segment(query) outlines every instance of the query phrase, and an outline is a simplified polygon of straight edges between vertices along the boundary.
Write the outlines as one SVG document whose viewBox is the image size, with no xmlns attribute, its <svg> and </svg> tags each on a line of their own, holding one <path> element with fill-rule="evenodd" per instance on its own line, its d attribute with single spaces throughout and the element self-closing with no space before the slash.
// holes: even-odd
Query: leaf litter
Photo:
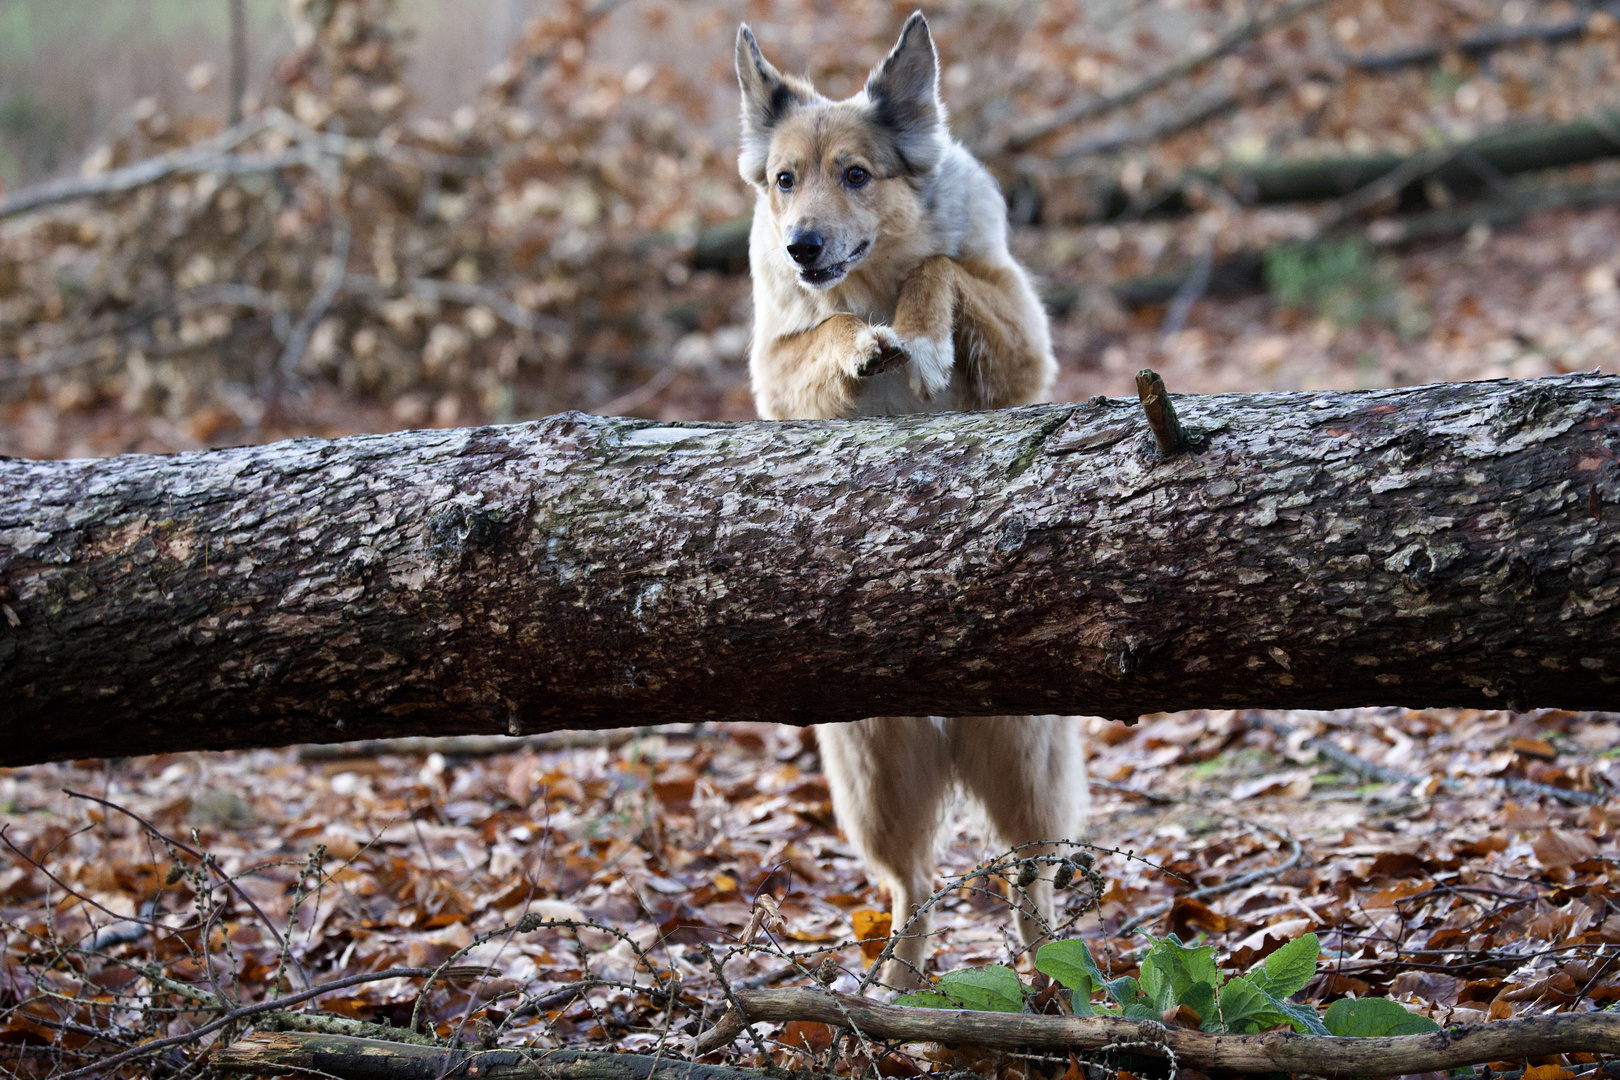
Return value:
<svg viewBox="0 0 1620 1080">
<path fill-rule="evenodd" d="M 810 729 L 746 724 L 658 729 L 580 749 L 450 757 L 436 753 L 306 761 L 293 749 L 37 765 L 0 773 L 6 844 L 0 877 L 6 956 L 0 991 L 0 1054 L 19 1075 L 41 1075 L 117 1046 L 191 1029 L 201 1015 L 184 994 L 216 994 L 240 1006 L 365 973 L 404 970 L 408 974 L 351 985 L 289 1010 L 405 1029 L 414 1015 L 438 1038 L 680 1054 L 722 1009 L 728 988 L 789 982 L 854 990 L 887 932 L 886 902 L 836 828 Z M 1614 800 L 1583 806 L 1513 794 L 1498 781 L 1511 777 L 1609 797 L 1620 783 L 1620 724 L 1601 714 L 1380 710 L 1316 714 L 1197 713 L 1149 717 L 1134 727 L 1090 720 L 1098 906 L 1087 912 L 1083 889 L 1058 894 L 1081 915 L 1073 927 L 1110 980 L 1138 974 L 1149 940 L 1119 927 L 1156 904 L 1170 904 L 1142 930 L 1208 946 L 1222 971 L 1241 974 L 1307 933 L 1321 941 L 1322 967 L 1296 999 L 1321 1007 L 1345 998 L 1386 997 L 1443 1025 L 1610 1007 L 1620 1000 L 1620 904 Z M 1035 970 L 1016 942 L 1004 900 L 975 873 L 999 852 L 973 809 L 958 805 L 944 834 L 939 880 L 962 880 L 936 907 L 933 971 L 960 971 L 937 991 L 1012 1009 L 1007 969 Z M 1423 778 L 1418 784 L 1368 785 L 1323 767 L 1260 720 L 1317 733 L 1370 760 Z M 758 1025 L 762 1048 L 776 1063 L 803 1068 L 835 1044 L 819 1025 Z M 737 1064 L 760 1064 L 760 1050 L 743 1039 L 721 1054 Z M 936 1068 L 922 1051 L 884 1065 Z M 1010 1059 L 987 1053 L 972 1068 L 1004 1071 Z M 840 1068 L 860 1070 L 859 1053 L 840 1056 Z M 171 844 L 107 803 L 139 815 Z"/>
</svg>

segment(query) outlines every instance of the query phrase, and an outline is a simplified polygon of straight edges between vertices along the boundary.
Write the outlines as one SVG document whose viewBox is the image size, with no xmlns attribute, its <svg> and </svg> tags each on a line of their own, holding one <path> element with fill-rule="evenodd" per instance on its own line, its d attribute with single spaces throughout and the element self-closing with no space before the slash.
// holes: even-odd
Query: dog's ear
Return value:
<svg viewBox="0 0 1620 1080">
<path fill-rule="evenodd" d="M 903 164 L 913 174 L 925 173 L 936 166 L 948 143 L 945 122 L 945 109 L 938 92 L 938 59 L 926 19 L 919 10 L 909 18 L 894 49 L 869 75 L 865 88 L 875 124 L 891 133 Z"/>
<path fill-rule="evenodd" d="M 765 166 L 772 129 L 790 112 L 806 100 L 763 55 L 750 28 L 745 23 L 740 25 L 736 42 L 736 69 L 741 91 L 741 138 L 739 168 L 745 180 L 763 187 Z"/>
</svg>

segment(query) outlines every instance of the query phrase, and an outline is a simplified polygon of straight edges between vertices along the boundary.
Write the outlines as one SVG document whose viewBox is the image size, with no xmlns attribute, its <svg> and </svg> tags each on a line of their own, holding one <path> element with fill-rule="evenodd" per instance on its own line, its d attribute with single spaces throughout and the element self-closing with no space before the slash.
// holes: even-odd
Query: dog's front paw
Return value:
<svg viewBox="0 0 1620 1080">
<path fill-rule="evenodd" d="M 890 327 L 882 325 L 868 325 L 858 332 L 855 338 L 853 355 L 851 359 L 851 371 L 854 376 L 863 378 L 872 376 L 906 362 L 908 355 L 904 342 Z"/>
<path fill-rule="evenodd" d="M 910 358 L 909 380 L 912 391 L 923 401 L 932 400 L 950 385 L 955 366 L 954 345 L 950 336 L 939 340 L 918 337 L 904 342 L 904 347 Z"/>
</svg>

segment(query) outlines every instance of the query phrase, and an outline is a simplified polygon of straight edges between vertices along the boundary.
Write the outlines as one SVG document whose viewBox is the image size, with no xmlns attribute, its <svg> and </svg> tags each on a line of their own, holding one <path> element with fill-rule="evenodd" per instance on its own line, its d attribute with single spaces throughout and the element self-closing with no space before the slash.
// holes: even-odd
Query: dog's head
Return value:
<svg viewBox="0 0 1620 1080">
<path fill-rule="evenodd" d="M 804 80 L 782 74 L 765 58 L 746 23 L 738 29 L 736 65 L 742 93 L 742 129 L 739 165 L 743 178 L 768 195 L 770 214 L 785 257 L 804 286 L 817 291 L 833 288 L 883 240 L 884 225 L 916 203 L 916 180 L 934 170 L 948 146 L 944 107 L 938 95 L 938 60 L 925 17 L 919 12 L 911 15 L 891 53 L 872 70 L 862 92 L 843 102 L 830 102 Z"/>
</svg>

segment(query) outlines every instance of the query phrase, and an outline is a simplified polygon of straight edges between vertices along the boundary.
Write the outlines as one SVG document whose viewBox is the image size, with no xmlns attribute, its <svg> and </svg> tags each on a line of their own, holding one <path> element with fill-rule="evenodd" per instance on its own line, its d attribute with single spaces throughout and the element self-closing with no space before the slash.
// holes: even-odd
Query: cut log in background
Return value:
<svg viewBox="0 0 1620 1080">
<path fill-rule="evenodd" d="M 1177 400 L 1190 449 L 1161 458 L 1136 401 L 1106 400 L 987 413 L 818 422 L 673 425 L 572 414 L 526 425 L 312 440 L 164 457 L 0 463 L 0 763 L 406 735 L 537 731 L 699 720 L 833 721 L 879 714 L 1079 713 L 1118 717 L 1197 707 L 1331 708 L 1366 705 L 1620 708 L 1620 641 L 1615 635 L 1620 378 L 1575 376 L 1351 393 L 1222 395 Z"/>
</svg>

